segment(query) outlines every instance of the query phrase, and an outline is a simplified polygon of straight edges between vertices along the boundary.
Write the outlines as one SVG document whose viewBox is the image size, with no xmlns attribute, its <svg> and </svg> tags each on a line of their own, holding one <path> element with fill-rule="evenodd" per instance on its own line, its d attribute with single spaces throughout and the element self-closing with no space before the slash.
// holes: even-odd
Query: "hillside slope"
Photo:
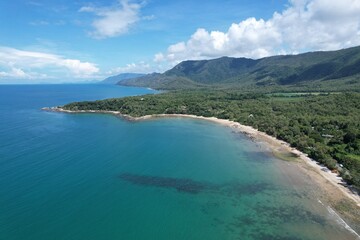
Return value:
<svg viewBox="0 0 360 240">
<path fill-rule="evenodd" d="M 244 58 L 236 58 L 224 57 L 211 60 L 189 61 L 184 61 L 162 74 L 153 74 L 122 81 L 120 85 L 133 86 L 149 87 L 157 89 L 182 89 L 202 87 L 241 88 L 252 88 L 256 87 L 269 88 L 302 88 L 308 90 L 314 89 L 335 90 L 360 90 L 360 47 L 354 47 L 337 51 L 317 52 L 313 52 L 296 55 L 273 56 L 256 60 Z"/>
<path fill-rule="evenodd" d="M 129 79 L 140 77 L 145 75 L 146 74 L 130 73 L 120 73 L 122 74 L 117 74 L 119 75 L 109 77 L 100 82 L 100 83 L 105 84 L 116 84 L 120 81 L 124 80 Z"/>
</svg>

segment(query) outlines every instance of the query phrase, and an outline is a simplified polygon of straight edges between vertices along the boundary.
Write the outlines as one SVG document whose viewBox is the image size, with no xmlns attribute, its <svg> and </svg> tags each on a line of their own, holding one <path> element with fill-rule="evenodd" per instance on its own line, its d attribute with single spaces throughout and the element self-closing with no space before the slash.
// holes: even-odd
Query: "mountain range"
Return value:
<svg viewBox="0 0 360 240">
<path fill-rule="evenodd" d="M 138 77 L 136 76 L 123 79 L 116 84 L 127 86 L 149 87 L 156 89 L 172 90 L 177 89 L 212 88 L 242 88 L 246 89 L 261 88 L 276 88 L 314 90 L 360 90 L 360 47 L 351 48 L 334 51 L 326 51 L 312 52 L 295 55 L 287 55 L 275 56 L 258 59 L 223 57 L 217 59 L 207 60 L 194 60 L 184 61 L 162 74 L 156 73 Z"/>
</svg>

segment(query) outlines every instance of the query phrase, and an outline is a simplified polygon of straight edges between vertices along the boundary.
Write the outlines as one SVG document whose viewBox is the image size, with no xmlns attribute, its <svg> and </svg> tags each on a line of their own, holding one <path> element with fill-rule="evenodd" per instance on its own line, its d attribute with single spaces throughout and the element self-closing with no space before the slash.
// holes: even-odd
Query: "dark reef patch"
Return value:
<svg viewBox="0 0 360 240">
<path fill-rule="evenodd" d="M 217 190 L 217 186 L 209 183 L 196 181 L 190 179 L 184 178 L 173 178 L 167 177 L 151 176 L 132 174 L 128 173 L 124 173 L 120 175 L 119 174 L 119 178 L 125 181 L 129 182 L 133 184 L 145 186 L 151 186 L 155 187 L 175 189 L 180 192 L 183 192 L 193 194 L 197 194 L 206 191 L 210 191 Z"/>
<path fill-rule="evenodd" d="M 253 183 L 247 184 L 235 182 L 231 182 L 223 184 L 215 184 L 207 182 L 201 181 L 196 181 L 191 179 L 185 178 L 176 178 L 155 176 L 151 176 L 128 173 L 123 173 L 118 176 L 121 180 L 137 185 L 152 187 L 164 188 L 171 189 L 175 189 L 180 192 L 192 194 L 207 193 L 211 193 L 240 197 L 243 195 L 254 195 L 272 188 L 271 184 L 265 183 Z"/>
</svg>

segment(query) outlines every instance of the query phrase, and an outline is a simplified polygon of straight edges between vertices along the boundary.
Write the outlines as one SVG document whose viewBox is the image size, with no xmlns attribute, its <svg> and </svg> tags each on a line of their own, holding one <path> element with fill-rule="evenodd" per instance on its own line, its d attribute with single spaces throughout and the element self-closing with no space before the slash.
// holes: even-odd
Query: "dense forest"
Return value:
<svg viewBox="0 0 360 240">
<path fill-rule="evenodd" d="M 188 90 L 186 91 L 176 91 L 158 94 L 87 102 L 81 102 L 68 104 L 62 107 L 69 110 L 107 110 L 116 111 L 136 117 L 153 114 L 187 114 L 233 120 L 242 124 L 251 126 L 289 143 L 294 147 L 307 154 L 312 158 L 324 164 L 330 169 L 336 169 L 347 182 L 360 190 L 360 93 L 334 93 L 330 94 L 324 93 L 320 94 L 314 93 L 309 94 L 293 93 L 274 93 L 270 94 L 260 93 L 243 93 L 233 90 Z"/>
</svg>

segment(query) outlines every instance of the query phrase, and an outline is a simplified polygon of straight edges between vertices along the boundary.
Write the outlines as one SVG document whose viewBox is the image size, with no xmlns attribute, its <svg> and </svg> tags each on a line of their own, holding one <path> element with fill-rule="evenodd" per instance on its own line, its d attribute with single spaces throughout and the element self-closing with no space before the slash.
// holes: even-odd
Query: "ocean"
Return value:
<svg viewBox="0 0 360 240">
<path fill-rule="evenodd" d="M 298 172 L 293 164 L 276 159 L 261 145 L 229 128 L 205 121 L 179 118 L 149 120 L 141 122 L 130 122 L 112 115 L 100 114 L 69 114 L 41 111 L 42 107 L 59 106 L 70 102 L 157 93 L 153 90 L 106 85 L 0 85 L 0 240 L 66 240 L 167 239 L 206 240 L 256 239 L 356 239 L 339 220 L 316 196 L 316 190 L 303 174 Z"/>
</svg>

